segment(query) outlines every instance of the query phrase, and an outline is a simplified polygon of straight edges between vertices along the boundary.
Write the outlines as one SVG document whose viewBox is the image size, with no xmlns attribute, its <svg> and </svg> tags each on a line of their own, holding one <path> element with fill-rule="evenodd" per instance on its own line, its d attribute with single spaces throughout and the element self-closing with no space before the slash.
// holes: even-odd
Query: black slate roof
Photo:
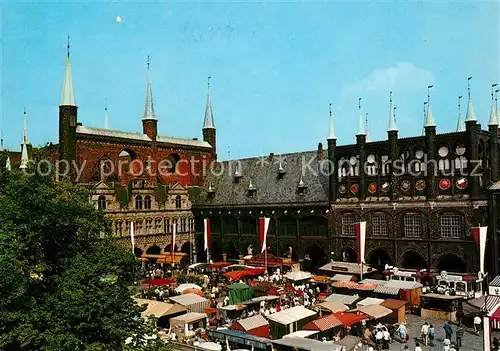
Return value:
<svg viewBox="0 0 500 351">
<path fill-rule="evenodd" d="M 317 151 L 303 152 L 219 162 L 214 168 L 215 172 L 208 172 L 195 207 L 220 207 L 285 204 L 290 205 L 317 204 L 326 205 L 328 201 L 328 179 L 326 159 L 326 149 L 323 162 L 319 162 L 317 158 Z M 302 195 L 300 195 L 298 185 L 301 179 L 301 174 L 304 186 Z M 280 162 L 286 173 L 279 179 L 279 172 Z M 250 181 L 255 189 L 253 196 L 249 196 Z M 241 175 L 237 182 L 235 178 L 236 170 Z"/>
</svg>

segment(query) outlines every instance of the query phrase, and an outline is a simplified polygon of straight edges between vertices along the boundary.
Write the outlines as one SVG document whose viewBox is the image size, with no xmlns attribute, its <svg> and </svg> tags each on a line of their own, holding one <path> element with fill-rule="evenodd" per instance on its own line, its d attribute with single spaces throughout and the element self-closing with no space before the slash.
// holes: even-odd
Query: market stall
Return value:
<svg viewBox="0 0 500 351">
<path fill-rule="evenodd" d="M 345 305 L 339 302 L 335 301 L 325 301 L 311 307 L 314 310 L 318 313 L 320 317 L 326 314 L 329 314 L 337 312 L 343 312 L 348 310 L 349 308 Z"/>
<path fill-rule="evenodd" d="M 186 313 L 186 308 L 178 304 L 174 304 L 152 300 L 136 298 L 133 299 L 135 303 L 140 306 L 146 306 L 146 310 L 140 313 L 143 318 L 147 318 L 151 316 L 157 318 L 157 327 L 169 327 L 169 319 L 176 316 Z"/>
<path fill-rule="evenodd" d="M 347 295 L 335 293 L 333 293 L 326 297 L 324 301 L 327 302 L 333 301 L 334 302 L 338 302 L 342 304 L 347 305 L 348 307 L 352 307 L 356 304 L 354 303 L 360 299 L 361 298 L 357 295 Z"/>
<path fill-rule="evenodd" d="M 170 300 L 180 305 L 185 307 L 189 312 L 197 312 L 202 313 L 205 309 L 209 307 L 209 300 L 206 299 L 195 294 L 186 294 L 182 295 L 170 297 Z"/>
<path fill-rule="evenodd" d="M 388 299 L 381 303 L 381 306 L 388 308 L 392 311 L 392 313 L 386 317 L 387 321 L 392 324 L 405 322 L 406 318 L 406 309 L 407 301 L 394 299 Z"/>
<path fill-rule="evenodd" d="M 343 327 L 342 323 L 334 314 L 330 314 L 311 321 L 303 327 L 304 330 L 315 331 L 319 333 L 319 338 L 325 337 L 328 339 L 332 339 Z"/>
<path fill-rule="evenodd" d="M 245 301 L 246 301 L 250 300 L 253 296 L 253 290 L 249 285 L 241 283 L 236 283 L 228 286 L 229 294 L 229 303 L 232 304 L 239 304 Z"/>
<path fill-rule="evenodd" d="M 297 337 L 304 338 L 317 339 L 317 337 L 316 337 L 318 333 L 317 331 L 307 330 L 300 330 L 283 336 L 283 338 L 290 338 Z"/>
<path fill-rule="evenodd" d="M 459 308 L 459 304 L 461 303 L 462 297 L 458 296 L 453 296 L 430 293 L 430 294 L 421 295 L 421 318 L 427 318 L 445 320 L 456 322 L 457 318 L 456 313 Z"/>
<path fill-rule="evenodd" d="M 408 301 L 410 307 L 416 307 L 420 305 L 420 296 L 422 293 L 422 284 L 412 281 L 390 280 L 383 286 L 388 289 L 393 287 L 400 289 L 399 295 L 402 300 Z"/>
<path fill-rule="evenodd" d="M 243 332 L 235 330 L 225 329 L 218 329 L 216 330 L 207 330 L 206 332 L 208 336 L 211 340 L 219 342 L 225 344 L 226 340 L 233 345 L 235 345 L 240 348 L 251 349 L 252 347 L 256 350 L 263 351 L 267 351 L 271 350 L 271 340 L 259 337 Z"/>
<path fill-rule="evenodd" d="M 373 305 L 378 305 L 385 301 L 386 300 L 370 297 L 369 297 L 357 302 L 356 305 L 358 307 Z"/>
<path fill-rule="evenodd" d="M 297 306 L 266 316 L 269 320 L 270 328 L 270 332 L 273 338 L 278 338 L 289 333 L 299 330 L 311 320 L 315 319 L 316 314 L 317 313 L 302 306 Z"/>
<path fill-rule="evenodd" d="M 268 338 L 269 336 L 270 329 L 268 321 L 260 314 L 243 319 L 236 320 L 231 326 L 231 330 L 237 330 L 242 331 L 255 336 Z"/>
<path fill-rule="evenodd" d="M 392 310 L 383 306 L 379 304 L 375 304 L 373 305 L 363 306 L 359 307 L 352 311 L 356 311 L 357 313 L 361 313 L 372 319 L 376 320 L 380 320 L 381 322 L 385 322 L 385 317 L 389 316 L 392 312 Z"/>
<path fill-rule="evenodd" d="M 283 339 L 273 340 L 272 342 L 275 347 L 275 350 L 280 351 L 289 351 L 293 350 L 304 351 L 343 351 L 346 349 L 341 345 L 329 342 L 323 342 L 311 339 L 296 337 L 281 338 Z"/>
<path fill-rule="evenodd" d="M 334 276 L 330 278 L 330 280 L 335 281 L 356 281 L 356 279 L 353 275 L 345 274 L 335 274 Z"/>
<path fill-rule="evenodd" d="M 204 328 L 207 315 L 204 313 L 190 312 L 170 319 L 171 328 L 171 332 L 174 333 L 179 341 L 189 338 L 194 336 L 194 332 L 199 328 Z"/>
</svg>

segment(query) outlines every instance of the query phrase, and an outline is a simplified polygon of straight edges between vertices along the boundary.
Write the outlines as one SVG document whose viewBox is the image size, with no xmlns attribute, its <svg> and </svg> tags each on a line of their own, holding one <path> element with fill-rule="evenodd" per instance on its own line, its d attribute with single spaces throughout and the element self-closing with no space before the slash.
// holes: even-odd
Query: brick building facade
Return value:
<svg viewBox="0 0 500 351">
<path fill-rule="evenodd" d="M 399 138 L 391 101 L 387 140 L 369 141 L 360 113 L 355 144 L 337 146 L 331 114 L 326 151 L 321 144 L 316 151 L 230 161 L 218 164 L 225 170 L 207 177 L 194 210 L 197 235 L 202 235 L 202 218 L 211 218 L 212 256 L 219 257 L 226 252 L 231 258 L 245 253 L 248 246 L 259 247 L 258 218 L 264 215 L 271 218 L 268 240 L 272 253 L 282 255 L 292 246 L 294 259 L 304 259 L 307 267 L 314 269 L 332 258 L 354 262 L 357 256 L 354 223 L 367 220 L 366 261 L 374 265 L 392 265 L 409 268 L 425 268 L 461 272 L 477 272 L 479 267 L 479 253 L 471 234 L 471 226 L 489 225 L 486 266 L 494 277 L 498 272 L 497 208 L 491 194 L 494 188 L 500 193 L 498 167 L 499 157 L 497 105 L 493 100 L 488 130 L 481 129 L 474 112 L 470 96 L 465 123 L 460 117 L 456 133 L 437 134 L 430 101 L 427 110 L 423 136 Z"/>
</svg>

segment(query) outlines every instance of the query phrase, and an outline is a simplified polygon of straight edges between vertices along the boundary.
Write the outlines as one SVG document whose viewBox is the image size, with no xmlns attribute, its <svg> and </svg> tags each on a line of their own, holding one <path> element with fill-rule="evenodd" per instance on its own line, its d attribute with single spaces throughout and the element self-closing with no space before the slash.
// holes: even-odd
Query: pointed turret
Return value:
<svg viewBox="0 0 500 351">
<path fill-rule="evenodd" d="M 206 103 L 205 114 L 202 131 L 204 141 L 209 143 L 212 147 L 212 154 L 214 159 L 217 159 L 216 148 L 216 131 L 214 122 L 213 113 L 210 96 L 210 81 L 211 77 L 208 77 L 207 88 L 207 96 Z"/>
<path fill-rule="evenodd" d="M 336 138 L 334 130 L 334 124 L 332 116 L 331 105 L 330 103 L 329 116 L 329 124 L 328 135 L 327 140 L 336 140 Z"/>
<path fill-rule="evenodd" d="M 334 125 L 332 115 L 331 102 L 329 105 L 329 131 L 327 140 L 328 154 L 328 158 L 329 192 L 329 198 L 333 203 L 337 198 L 337 188 L 338 174 L 338 170 L 336 166 L 336 137 L 334 131 Z"/>
<path fill-rule="evenodd" d="M 433 86 L 431 84 L 429 87 L 428 85 L 427 106 L 427 111 L 424 126 L 424 128 L 431 127 L 435 127 L 436 125 L 433 114 L 432 109 L 432 105 L 430 99 L 430 90 Z"/>
<path fill-rule="evenodd" d="M 28 155 L 27 144 L 28 144 L 27 139 L 27 119 L 26 110 L 24 110 L 23 134 L 22 141 L 22 147 L 21 158 L 20 169 L 26 169 L 29 161 Z"/>
<path fill-rule="evenodd" d="M 157 148 L 157 119 L 155 114 L 153 101 L 151 84 L 150 79 L 150 58 L 148 55 L 147 62 L 147 78 L 146 95 L 146 99 L 144 113 L 142 120 L 143 128 L 143 133 L 147 135 L 151 140 L 151 147 L 153 152 L 156 152 Z"/>
<path fill-rule="evenodd" d="M 206 101 L 205 116 L 203 125 L 203 129 L 215 129 L 214 121 L 213 116 L 213 112 L 211 104 L 210 93 L 210 77 L 209 76 L 208 80 L 207 97 Z"/>
<path fill-rule="evenodd" d="M 64 77 L 60 106 L 76 106 L 75 99 L 74 88 L 72 78 L 71 66 L 70 55 L 70 51 L 69 38 L 68 36 L 67 54 Z"/>
<path fill-rule="evenodd" d="M 389 116 L 389 121 L 388 132 L 393 131 L 398 131 L 398 130 L 395 117 L 393 111 L 392 90 L 390 93 L 390 97 Z"/>
<path fill-rule="evenodd" d="M 361 111 L 361 98 L 359 98 L 358 101 L 358 130 L 356 135 L 366 135 L 365 126 L 364 128 L 364 123 Z"/>
<path fill-rule="evenodd" d="M 365 116 L 365 122 L 366 138 L 366 142 L 371 142 L 371 140 L 369 136 L 368 127 L 368 113 L 366 113 Z"/>
<path fill-rule="evenodd" d="M 153 101 L 151 84 L 150 79 L 150 73 L 149 75 L 150 65 L 149 57 L 148 55 L 147 70 L 148 68 L 147 75 L 147 83 L 145 108 L 143 118 L 143 120 L 157 120 L 154 110 L 154 106 Z"/>
<path fill-rule="evenodd" d="M 461 100 L 462 96 L 459 96 L 458 99 L 458 112 L 457 125 L 456 132 L 463 132 L 466 130 L 465 123 L 462 116 L 461 111 Z"/>
<path fill-rule="evenodd" d="M 477 118 L 475 114 L 473 105 L 471 97 L 470 86 L 470 81 L 472 77 L 469 77 L 468 80 L 468 101 L 466 118 L 466 122 L 471 121 L 477 121 Z"/>
<path fill-rule="evenodd" d="M 66 63 L 62 93 L 61 103 L 59 107 L 59 160 L 63 160 L 69 162 L 76 162 L 77 155 L 76 146 L 76 130 L 78 125 L 77 114 L 78 107 L 76 106 L 71 71 L 69 35 L 68 38 Z M 68 173 L 69 179 L 74 180 L 75 173 L 73 168 L 71 168 Z"/>
<path fill-rule="evenodd" d="M 495 92 L 494 88 L 496 87 L 496 83 L 492 86 L 491 101 L 492 99 L 490 113 L 490 118 L 488 124 L 490 126 L 498 126 L 499 124 L 499 122 L 497 112 L 497 107 L 496 105 L 494 92 Z"/>
<path fill-rule="evenodd" d="M 107 106 L 107 101 L 105 101 L 104 122 L 104 129 L 109 129 L 108 111 Z"/>
</svg>

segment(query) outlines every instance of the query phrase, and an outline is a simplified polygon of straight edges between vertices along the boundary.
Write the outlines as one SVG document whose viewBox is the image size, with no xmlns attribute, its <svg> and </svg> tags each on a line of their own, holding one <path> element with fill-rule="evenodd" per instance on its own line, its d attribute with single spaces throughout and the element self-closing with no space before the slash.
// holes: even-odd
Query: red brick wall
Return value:
<svg viewBox="0 0 500 351">
<path fill-rule="evenodd" d="M 114 166 L 115 172 L 119 175 L 119 155 L 122 150 L 130 150 L 135 154 L 135 158 L 139 162 L 132 162 L 131 170 L 135 176 L 140 173 L 142 163 L 145 172 L 145 168 L 147 164 L 146 160 L 149 158 L 153 161 L 151 169 L 151 181 L 154 183 L 159 175 L 163 184 L 172 184 L 179 183 L 184 186 L 193 185 L 199 185 L 203 177 L 195 175 L 201 173 L 202 163 L 196 163 L 194 167 L 194 173 L 191 160 L 195 160 L 209 162 L 212 158 L 212 154 L 205 149 L 183 149 L 175 147 L 170 147 L 159 144 L 155 153 L 148 142 L 134 144 L 125 140 L 122 142 L 114 142 L 97 139 L 93 140 L 86 138 L 78 138 L 77 143 L 77 161 L 80 167 L 85 164 L 80 182 L 86 183 L 91 181 L 93 175 L 99 168 L 99 163 L 101 159 L 110 159 Z M 164 167 L 160 167 L 160 172 L 156 171 L 163 160 L 163 166 L 167 157 L 172 154 L 177 154 L 181 161 L 178 165 L 178 172 L 171 174 L 166 171 Z M 122 170 L 121 175 L 122 184 L 126 184 L 131 175 Z"/>
</svg>

